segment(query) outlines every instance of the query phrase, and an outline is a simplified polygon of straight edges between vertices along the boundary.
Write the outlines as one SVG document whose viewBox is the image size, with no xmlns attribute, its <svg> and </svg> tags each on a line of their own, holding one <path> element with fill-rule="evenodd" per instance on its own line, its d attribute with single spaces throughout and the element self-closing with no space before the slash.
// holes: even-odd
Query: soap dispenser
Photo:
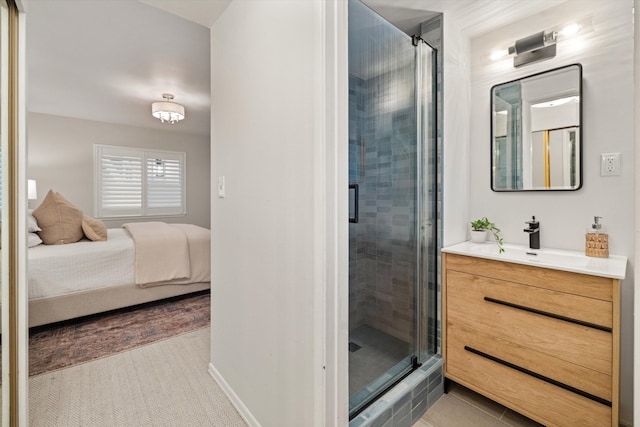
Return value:
<svg viewBox="0 0 640 427">
<path fill-rule="evenodd" d="M 608 239 L 608 235 L 602 227 L 600 220 L 603 218 L 595 215 L 594 222 L 587 231 L 586 236 L 585 252 L 586 256 L 605 258 L 609 257 Z"/>
</svg>

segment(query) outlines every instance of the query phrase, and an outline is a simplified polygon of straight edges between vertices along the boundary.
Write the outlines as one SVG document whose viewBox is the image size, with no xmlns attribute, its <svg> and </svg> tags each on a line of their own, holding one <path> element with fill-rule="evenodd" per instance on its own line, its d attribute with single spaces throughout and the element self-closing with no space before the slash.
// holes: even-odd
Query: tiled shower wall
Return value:
<svg viewBox="0 0 640 427">
<path fill-rule="evenodd" d="M 362 80 L 350 74 L 349 79 L 349 184 L 356 184 L 361 185 L 361 176 L 364 172 L 361 168 L 364 163 L 363 136 L 365 113 L 365 86 Z M 361 223 L 349 223 L 349 325 L 351 330 L 365 324 L 364 291 L 365 279 L 363 275 L 361 263 L 364 258 L 364 240 L 358 233 L 361 227 Z M 350 192 L 350 201 L 355 197 L 354 193 Z M 350 216 L 354 214 L 351 208 Z"/>
<path fill-rule="evenodd" d="M 360 192 L 360 222 L 350 225 L 350 326 L 354 328 L 362 324 L 367 324 L 413 345 L 415 334 L 415 300 L 414 287 L 416 264 L 415 254 L 416 236 L 415 224 L 416 164 L 416 125 L 413 93 L 414 75 L 413 63 L 409 63 L 382 74 L 363 80 L 350 75 L 350 184 L 358 183 Z"/>
</svg>

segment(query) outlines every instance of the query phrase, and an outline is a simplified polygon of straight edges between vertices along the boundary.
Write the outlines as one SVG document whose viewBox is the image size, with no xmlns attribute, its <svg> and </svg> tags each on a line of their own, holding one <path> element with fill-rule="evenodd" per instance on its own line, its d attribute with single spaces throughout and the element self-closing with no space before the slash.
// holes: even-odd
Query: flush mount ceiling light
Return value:
<svg viewBox="0 0 640 427">
<path fill-rule="evenodd" d="M 185 110 L 183 106 L 177 103 L 170 101 L 175 97 L 171 94 L 165 93 L 161 95 L 166 101 L 158 101 L 152 103 L 152 115 L 157 118 L 163 123 L 167 123 L 174 124 L 184 119 L 185 117 Z"/>
<path fill-rule="evenodd" d="M 531 108 L 550 108 L 555 107 L 566 104 L 571 102 L 575 103 L 579 103 L 580 97 L 578 96 L 568 96 L 570 97 L 565 97 L 552 100 L 531 105 Z"/>
</svg>

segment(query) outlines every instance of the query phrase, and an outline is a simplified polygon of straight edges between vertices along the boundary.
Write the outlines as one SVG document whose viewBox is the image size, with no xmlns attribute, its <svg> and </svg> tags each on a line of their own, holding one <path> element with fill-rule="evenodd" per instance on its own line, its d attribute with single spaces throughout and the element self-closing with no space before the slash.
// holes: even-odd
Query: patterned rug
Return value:
<svg viewBox="0 0 640 427">
<path fill-rule="evenodd" d="M 97 359 L 150 343 L 209 326 L 210 322 L 210 293 L 208 290 L 184 296 L 173 298 L 77 319 L 56 324 L 38 327 L 30 329 L 29 346 L 29 375 L 31 376 Z"/>
</svg>

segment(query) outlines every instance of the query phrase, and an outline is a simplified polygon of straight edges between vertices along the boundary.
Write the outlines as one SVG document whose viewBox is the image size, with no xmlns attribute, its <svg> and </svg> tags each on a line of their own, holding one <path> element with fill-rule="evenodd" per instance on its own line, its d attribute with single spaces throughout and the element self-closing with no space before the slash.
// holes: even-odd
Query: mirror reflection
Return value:
<svg viewBox="0 0 640 427">
<path fill-rule="evenodd" d="M 580 64 L 573 64 L 513 81 L 496 85 L 491 90 L 492 107 L 491 134 L 491 185 L 493 191 L 570 190 L 577 190 L 582 186 L 581 159 L 581 95 L 582 68 Z"/>
</svg>

